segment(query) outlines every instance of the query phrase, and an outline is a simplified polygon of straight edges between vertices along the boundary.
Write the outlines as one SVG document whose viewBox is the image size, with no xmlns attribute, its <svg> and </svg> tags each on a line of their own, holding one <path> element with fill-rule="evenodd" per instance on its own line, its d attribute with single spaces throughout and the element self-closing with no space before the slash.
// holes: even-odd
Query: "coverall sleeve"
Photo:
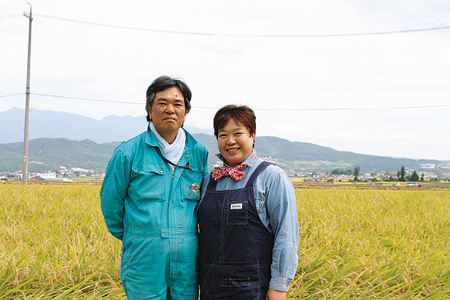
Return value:
<svg viewBox="0 0 450 300">
<path fill-rule="evenodd" d="M 203 165 L 202 174 L 202 182 L 205 182 L 205 179 L 209 176 L 208 159 L 208 151 L 206 151 L 202 160 Z"/>
<path fill-rule="evenodd" d="M 298 257 L 297 253 L 299 240 L 298 223 L 298 218 L 295 193 L 292 182 L 284 172 L 280 172 L 271 182 L 267 192 L 267 198 L 266 202 L 268 213 L 270 220 L 270 224 L 274 237 L 274 247 L 272 251 L 271 279 L 269 285 L 270 289 L 281 291 L 287 291 L 291 282 L 294 278 L 297 269 L 298 261 Z"/>
<path fill-rule="evenodd" d="M 100 193 L 102 212 L 108 229 L 113 236 L 120 240 L 123 240 L 124 230 L 124 214 L 125 210 L 124 201 L 126 197 L 128 188 L 130 183 L 131 165 L 129 157 L 126 157 L 122 151 L 116 150 L 109 162 L 107 168 Z"/>
</svg>

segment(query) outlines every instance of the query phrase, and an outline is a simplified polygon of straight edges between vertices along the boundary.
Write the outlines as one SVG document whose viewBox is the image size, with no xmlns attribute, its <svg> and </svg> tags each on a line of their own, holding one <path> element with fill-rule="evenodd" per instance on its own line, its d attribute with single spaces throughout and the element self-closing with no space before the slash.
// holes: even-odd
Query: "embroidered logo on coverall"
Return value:
<svg viewBox="0 0 450 300">
<path fill-rule="evenodd" d="M 187 187 L 195 193 L 197 193 L 200 189 L 199 185 L 196 183 L 191 184 L 193 185 L 186 185 L 186 187 Z"/>
</svg>

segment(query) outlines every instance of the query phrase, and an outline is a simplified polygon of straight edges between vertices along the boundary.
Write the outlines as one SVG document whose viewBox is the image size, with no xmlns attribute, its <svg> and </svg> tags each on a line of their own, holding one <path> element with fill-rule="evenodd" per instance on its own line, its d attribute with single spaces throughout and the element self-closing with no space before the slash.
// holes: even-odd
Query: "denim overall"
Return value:
<svg viewBox="0 0 450 300">
<path fill-rule="evenodd" d="M 199 250 L 200 254 L 199 275 L 201 300 L 211 299 L 238 300 L 252 300 L 265 299 L 271 275 L 272 250 L 274 243 L 273 235 L 267 229 L 260 220 L 255 203 L 253 184 L 257 177 L 270 163 L 262 162 L 252 174 L 245 187 L 240 189 L 216 191 L 217 181 L 211 178 L 208 185 L 207 190 L 197 210 L 200 234 L 199 239 Z"/>
</svg>

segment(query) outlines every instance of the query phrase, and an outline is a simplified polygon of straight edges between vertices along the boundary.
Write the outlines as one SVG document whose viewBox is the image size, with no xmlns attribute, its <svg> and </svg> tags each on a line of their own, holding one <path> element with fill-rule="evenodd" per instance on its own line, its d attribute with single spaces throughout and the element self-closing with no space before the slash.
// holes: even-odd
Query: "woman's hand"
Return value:
<svg viewBox="0 0 450 300">
<path fill-rule="evenodd" d="M 271 289 L 269 289 L 266 295 L 266 300 L 286 300 L 286 292 L 279 291 Z"/>
</svg>

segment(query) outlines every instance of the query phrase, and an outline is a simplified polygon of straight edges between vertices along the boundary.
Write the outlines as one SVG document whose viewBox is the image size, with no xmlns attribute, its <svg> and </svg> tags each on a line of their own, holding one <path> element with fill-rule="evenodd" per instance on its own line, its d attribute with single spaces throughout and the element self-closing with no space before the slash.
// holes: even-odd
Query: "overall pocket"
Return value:
<svg viewBox="0 0 450 300">
<path fill-rule="evenodd" d="M 201 185 L 203 176 L 201 170 L 191 166 L 192 170 L 185 169 L 182 174 L 180 180 L 182 200 L 198 201 L 200 200 L 201 190 Z"/>
<path fill-rule="evenodd" d="M 130 187 L 129 185 L 128 193 L 132 199 L 138 202 L 146 201 L 151 200 L 164 201 L 165 189 L 165 167 L 162 165 L 152 164 L 150 165 L 144 165 L 137 168 L 132 168 Z"/>
<path fill-rule="evenodd" d="M 234 202 L 230 202 L 226 203 L 226 224 L 229 225 L 247 225 L 248 223 L 248 205 L 249 205 L 248 201 L 238 201 Z"/>
<path fill-rule="evenodd" d="M 258 263 L 247 263 L 233 264 L 228 264 L 213 265 L 213 281 L 214 295 L 217 300 L 223 299 L 243 300 L 254 300 L 261 299 L 261 275 Z"/>
</svg>

